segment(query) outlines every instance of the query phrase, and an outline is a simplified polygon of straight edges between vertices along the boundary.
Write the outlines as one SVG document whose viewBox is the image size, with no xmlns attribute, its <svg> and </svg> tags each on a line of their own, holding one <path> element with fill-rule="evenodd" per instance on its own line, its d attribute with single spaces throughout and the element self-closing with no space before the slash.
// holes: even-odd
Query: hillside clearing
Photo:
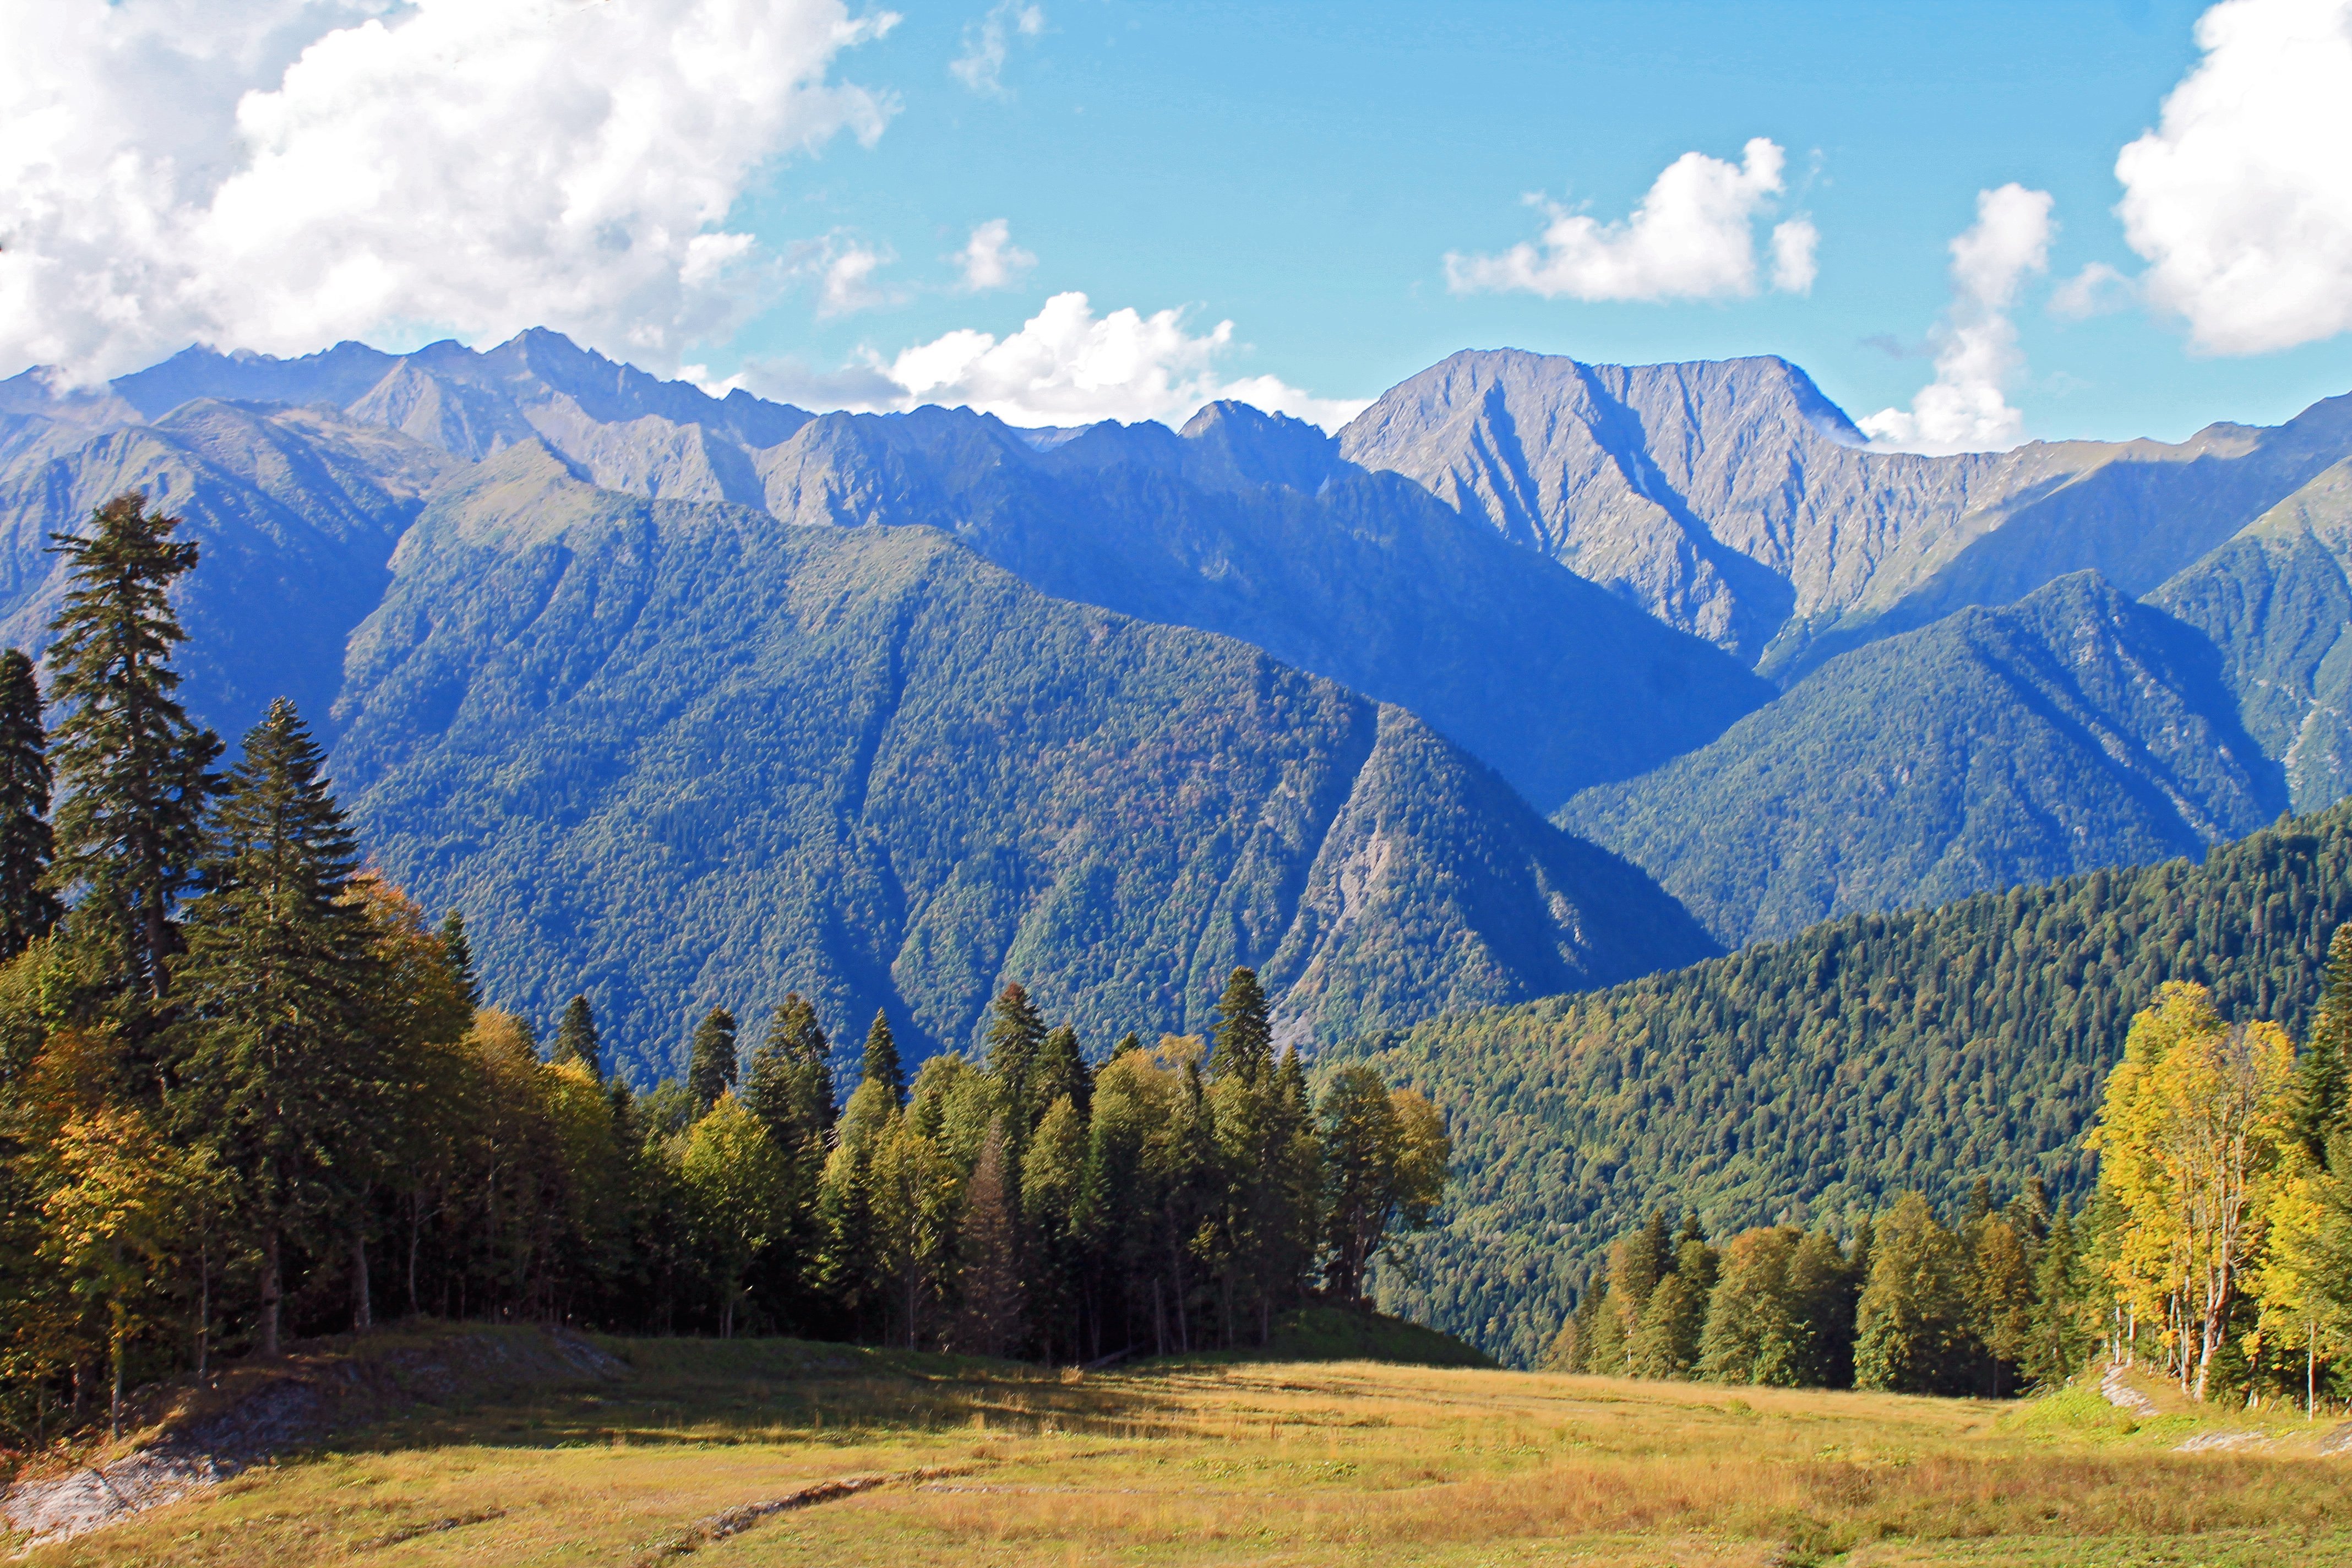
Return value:
<svg viewBox="0 0 2352 1568">
<path fill-rule="evenodd" d="M 109 1565 L 647 1563 L 2352 1563 L 2352 1467 L 2316 1452 L 2333 1428 L 2266 1414 L 2134 1419 L 2087 1385 L 2022 1405 L 1364 1363 L 1165 1362 L 1093 1374 L 786 1341 L 604 1341 L 624 1373 L 422 1390 L 427 1399 L 116 1526 L 30 1552 L 37 1568 Z M 2200 1431 L 2257 1434 L 2260 1444 L 2176 1453 Z M 470 1331 L 451 1337 L 537 1339 L 535 1331 Z"/>
</svg>

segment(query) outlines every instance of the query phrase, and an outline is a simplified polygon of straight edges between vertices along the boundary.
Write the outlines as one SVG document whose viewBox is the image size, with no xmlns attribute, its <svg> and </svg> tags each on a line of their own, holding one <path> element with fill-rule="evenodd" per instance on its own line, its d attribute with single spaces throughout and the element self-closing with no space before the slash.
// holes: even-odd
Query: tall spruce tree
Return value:
<svg viewBox="0 0 2352 1568">
<path fill-rule="evenodd" d="M 446 915 L 438 932 L 449 970 L 456 979 L 467 1006 L 477 1010 L 483 1005 L 484 994 L 470 951 L 470 944 L 461 911 L 453 908 Z"/>
<path fill-rule="evenodd" d="M 697 1116 L 707 1112 L 737 1083 L 738 1072 L 735 1018 L 726 1008 L 715 1006 L 704 1016 L 693 1035 L 687 1085 Z"/>
<path fill-rule="evenodd" d="M 2293 1118 L 2294 1136 L 2311 1158 L 2324 1168 L 2330 1163 L 2330 1143 L 2336 1132 L 2347 1126 L 2347 1112 L 2352 1112 L 2352 923 L 2338 926 L 2330 939 L 2325 992 L 2302 1058 L 2297 1065 Z"/>
<path fill-rule="evenodd" d="M 1274 1067 L 1271 1027 L 1266 999 L 1254 970 L 1239 966 L 1232 971 L 1215 1010 L 1214 1044 L 1209 1069 L 1212 1079 L 1232 1076 L 1255 1086 L 1271 1074 Z"/>
<path fill-rule="evenodd" d="M 56 855 L 48 883 L 73 902 L 76 932 L 100 950 L 112 992 L 133 1004 L 131 1023 L 169 989 L 169 962 L 179 948 L 176 905 L 195 882 L 203 847 L 203 814 L 222 744 L 215 734 L 192 723 L 174 694 L 181 681 L 171 657 L 184 636 L 169 600 L 172 584 L 197 563 L 197 545 L 173 538 L 181 519 L 148 511 L 143 496 L 130 491 L 97 508 L 86 535 L 53 534 L 53 549 L 67 558 L 71 586 L 50 630 L 51 697 L 65 710 L 54 731 L 54 765 L 67 790 L 56 821 Z"/>
<path fill-rule="evenodd" d="M 11 648 L 0 654 L 0 959 L 13 957 L 51 929 L 59 910 L 56 899 L 44 883 L 54 851 L 47 815 L 53 792 L 40 694 L 33 663 L 20 649 Z"/>
<path fill-rule="evenodd" d="M 364 910 L 343 897 L 356 864 L 353 839 L 321 776 L 323 759 L 290 704 L 281 698 L 246 739 L 243 756 L 212 814 L 205 892 L 188 909 L 186 957 L 181 962 L 182 1040 L 172 1105 L 184 1139 L 209 1145 L 231 1184 L 231 1207 L 261 1259 L 259 1349 L 266 1357 L 278 1354 L 289 1246 L 319 1246 L 340 1226 L 340 1237 L 356 1237 L 392 1069 L 370 1005 L 376 962 Z M 364 1255 L 358 1256 L 356 1317 L 366 1320 Z"/>
<path fill-rule="evenodd" d="M 1007 1117 L 1006 1137 L 1009 1170 L 1016 1171 L 1026 1146 L 1028 1133 L 1047 1107 L 1038 1100 L 1040 1060 L 1046 1031 L 1042 1016 L 1020 982 L 1009 982 L 995 999 L 986 1037 L 986 1063 L 996 1080 Z"/>
<path fill-rule="evenodd" d="M 575 994 L 569 1002 L 561 1018 L 550 1058 L 552 1063 L 579 1062 L 602 1079 L 604 1073 L 599 1048 L 599 1038 L 591 1006 L 584 995 Z"/>
<path fill-rule="evenodd" d="M 879 1084 L 888 1095 L 893 1104 L 903 1104 L 906 1093 L 906 1082 L 901 1058 L 885 1013 L 878 1008 L 865 1041 L 862 1061 L 861 1084 Z"/>
<path fill-rule="evenodd" d="M 1034 1079 L 1034 1093 L 1041 1119 L 1059 1098 L 1069 1098 L 1082 1121 L 1090 1109 L 1092 1075 L 1075 1029 L 1066 1025 L 1052 1029 L 1043 1041 Z"/>
</svg>

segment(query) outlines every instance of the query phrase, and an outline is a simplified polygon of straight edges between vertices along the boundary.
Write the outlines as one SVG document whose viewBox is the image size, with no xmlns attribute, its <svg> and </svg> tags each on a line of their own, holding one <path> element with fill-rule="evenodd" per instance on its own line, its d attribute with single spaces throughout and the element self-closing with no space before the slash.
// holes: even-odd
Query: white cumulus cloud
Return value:
<svg viewBox="0 0 2352 1568">
<path fill-rule="evenodd" d="M 1784 152 L 1777 143 L 1759 136 L 1747 142 L 1738 165 L 1691 151 L 1663 171 L 1628 219 L 1607 223 L 1554 203 L 1540 202 L 1549 218 L 1537 241 L 1521 243 L 1496 256 L 1446 255 L 1448 286 L 1456 292 L 1517 291 L 1584 300 L 1655 300 L 1750 296 L 1758 291 L 1758 256 L 1753 226 L 1783 191 Z M 1771 236 L 1774 287 L 1801 293 L 1811 287 L 1817 230 L 1801 216 L 1779 225 Z"/>
<path fill-rule="evenodd" d="M 950 65 L 950 71 L 970 89 L 991 97 L 1007 97 L 1002 79 L 1012 37 L 1036 37 L 1044 32 L 1045 19 L 1042 6 L 1021 0 L 999 0 L 980 21 L 965 28 L 962 51 Z"/>
<path fill-rule="evenodd" d="M 482 340 L 541 322 L 659 369 L 674 365 L 682 346 L 722 334 L 752 305 L 766 258 L 727 220 L 738 199 L 776 159 L 849 132 L 870 142 L 893 110 L 888 100 L 831 77 L 842 52 L 888 29 L 894 16 L 853 16 L 842 0 L 635 0 L 624 5 L 551 0 L 46 0 L 0 8 L 0 368 L 53 363 L 83 378 L 121 373 L 198 339 L 275 352 L 306 352 L 340 338 L 440 331 Z"/>
<path fill-rule="evenodd" d="M 1877 447 L 1932 453 L 2005 449 L 2023 440 L 2023 416 L 2007 402 L 2007 392 L 2023 365 L 2010 313 L 2025 278 L 2045 271 L 2053 226 L 2051 195 L 2013 183 L 1978 194 L 1976 222 L 1950 243 L 1953 299 L 1945 319 L 1930 336 L 1936 347 L 1936 379 L 1916 395 L 1909 410 L 1888 408 L 1858 422 Z"/>
<path fill-rule="evenodd" d="M 2116 170 L 2126 192 L 2118 209 L 2129 245 L 2149 264 L 2141 289 L 2150 303 L 2186 321 L 2194 346 L 2223 355 L 2263 353 L 2323 339 L 2352 328 L 2352 0 L 2228 0 L 2203 14 L 2195 34 L 2203 58 L 2164 101 L 2160 125 L 2121 150 Z"/>
<path fill-rule="evenodd" d="M 1011 243 L 1008 219 L 997 218 L 983 223 L 972 229 L 967 245 L 953 258 L 961 273 L 961 286 L 966 291 L 978 292 L 1006 288 L 1036 265 L 1036 256 Z"/>
<path fill-rule="evenodd" d="M 2092 262 L 2053 289 L 2049 308 L 2053 314 L 2070 320 L 2084 320 L 2125 310 L 2138 297 L 2138 284 L 2114 267 L 2104 262 Z"/>
<path fill-rule="evenodd" d="M 845 372 L 814 374 L 792 365 L 751 366 L 742 379 L 766 395 L 819 406 L 876 412 L 899 411 L 928 404 L 967 405 L 1021 426 L 1073 426 L 1105 420 L 1181 422 L 1210 401 L 1232 398 L 1335 429 L 1366 406 L 1365 401 L 1319 398 L 1272 376 L 1226 378 L 1217 363 L 1235 348 L 1233 321 L 1221 321 L 1205 332 L 1192 331 L 1178 310 L 1144 314 L 1131 308 L 1097 315 L 1082 291 L 1054 295 L 1016 331 L 1001 338 L 981 330 L 960 329 L 887 356 L 869 349 Z"/>
</svg>

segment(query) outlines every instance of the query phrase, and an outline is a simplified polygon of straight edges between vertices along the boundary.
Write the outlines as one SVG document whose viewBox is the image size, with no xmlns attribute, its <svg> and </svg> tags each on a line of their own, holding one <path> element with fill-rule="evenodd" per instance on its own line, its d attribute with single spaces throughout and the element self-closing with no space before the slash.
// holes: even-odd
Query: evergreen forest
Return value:
<svg viewBox="0 0 2352 1568">
<path fill-rule="evenodd" d="M 2079 1200 L 2094 1184 L 2095 1158 L 2082 1143 L 2133 1018 L 2172 980 L 2206 986 L 2221 1016 L 2233 1023 L 2269 1019 L 2300 1038 L 2315 1020 L 2331 933 L 2352 916 L 2352 805 L 2277 823 L 2195 860 L 2085 874 L 1911 912 L 1852 916 L 1725 957 L 1608 989 L 1448 1017 L 1352 1043 L 1341 1054 L 1419 1089 L 1447 1108 L 1459 1175 L 1439 1227 L 1415 1244 L 1419 1269 L 1394 1297 L 1400 1307 L 1517 1365 L 1538 1360 L 1610 1242 L 1656 1210 L 1696 1212 L 1709 1235 L 1781 1222 L 1851 1226 L 1907 1189 L 1957 1217 L 1979 1177 L 2012 1195 L 2038 1176 L 2055 1197 Z"/>
<path fill-rule="evenodd" d="M 1375 1266 L 1438 1207 L 1450 1152 L 1438 1110 L 1360 1065 L 1328 1073 L 1315 1095 L 1297 1053 L 1276 1050 L 1265 996 L 1249 968 L 1228 974 L 1207 1037 L 1128 1035 L 1098 1067 L 1013 983 L 992 1003 L 981 1058 L 939 1054 L 908 1079 L 887 1016 L 873 1018 L 852 1092 L 837 1107 L 833 1046 L 812 1005 L 789 994 L 751 1046 L 723 1007 L 697 1022 L 686 1076 L 635 1093 L 604 1058 L 593 1008 L 574 996 L 543 1046 L 528 1020 L 486 1003 L 461 915 L 438 921 L 363 864 L 301 715 L 279 699 L 244 738 L 235 763 L 179 701 L 173 586 L 198 563 L 177 521 L 125 493 L 55 544 L 71 568 L 41 679 L 21 651 L 0 659 L 0 1412 L 11 1431 L 37 1438 L 79 1420 L 120 1423 L 130 1386 L 398 1314 L 551 1322 L 642 1333 L 791 1333 L 1069 1362 L 1266 1342 L 1279 1316 L 1310 1300 L 1360 1305 Z"/>
</svg>

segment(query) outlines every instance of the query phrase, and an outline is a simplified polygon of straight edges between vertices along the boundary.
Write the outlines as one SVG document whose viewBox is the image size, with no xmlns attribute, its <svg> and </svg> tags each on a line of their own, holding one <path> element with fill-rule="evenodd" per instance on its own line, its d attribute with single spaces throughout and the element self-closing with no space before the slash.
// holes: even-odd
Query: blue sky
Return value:
<svg viewBox="0 0 2352 1568">
<path fill-rule="evenodd" d="M 839 225 L 896 251 L 904 275 L 941 282 L 970 225 L 1000 216 L 1039 262 L 1021 289 L 981 300 L 930 293 L 888 310 L 817 322 L 798 299 L 762 317 L 739 341 L 743 352 L 835 363 L 862 345 L 892 348 L 963 325 L 1005 333 L 1047 292 L 1084 289 L 1098 308 L 1189 306 L 1200 320 L 1234 320 L 1244 367 L 1335 397 L 1368 397 L 1460 347 L 1508 345 L 1616 363 L 1776 353 L 1799 363 L 1853 415 L 1906 401 L 1930 373 L 1924 341 L 1948 295 L 1947 245 L 1969 223 L 1977 191 L 2017 180 L 2054 196 L 2053 279 L 2095 261 L 2137 270 L 2115 216 L 2116 151 L 2157 121 L 2160 100 L 2196 61 L 2195 4 L 1884 4 L 1238 5 L 1050 0 L 1044 34 L 1009 45 L 1001 99 L 966 90 L 949 72 L 979 8 L 908 6 L 898 29 L 843 68 L 900 94 L 904 107 L 871 150 L 839 144 L 791 171 L 754 209 L 761 231 L 783 236 Z M 1501 250 L 1538 226 L 1521 197 L 1538 190 L 1621 218 L 1666 164 L 1689 150 L 1730 159 L 1759 134 L 1789 150 L 1791 197 L 1822 231 L 1812 293 L 1683 303 L 1601 303 L 1448 291 L 1442 259 L 1448 250 Z M 2049 315 L 2045 279 L 2015 314 L 2028 370 L 2011 395 L 2035 436 L 2180 437 L 2216 418 L 2271 423 L 2352 385 L 2352 340 L 2246 357 L 2192 353 L 2179 327 L 2137 309 L 2074 322 Z"/>
<path fill-rule="evenodd" d="M 1117 0 L 51 0 L 0 8 L 0 377 L 37 364 L 89 384 L 197 342 L 295 354 L 352 336 L 397 349 L 447 335 L 483 346 L 538 323 L 650 369 L 828 406 L 968 402 L 1024 423 L 1184 416 L 1208 395 L 1243 395 L 1327 422 L 1457 348 L 1506 344 L 1604 362 L 1784 354 L 1885 442 L 1946 449 L 2043 437 L 2181 437 L 2216 418 L 2275 423 L 2352 380 L 2352 0 L 1914 4 L 1243 5 Z"/>
</svg>

